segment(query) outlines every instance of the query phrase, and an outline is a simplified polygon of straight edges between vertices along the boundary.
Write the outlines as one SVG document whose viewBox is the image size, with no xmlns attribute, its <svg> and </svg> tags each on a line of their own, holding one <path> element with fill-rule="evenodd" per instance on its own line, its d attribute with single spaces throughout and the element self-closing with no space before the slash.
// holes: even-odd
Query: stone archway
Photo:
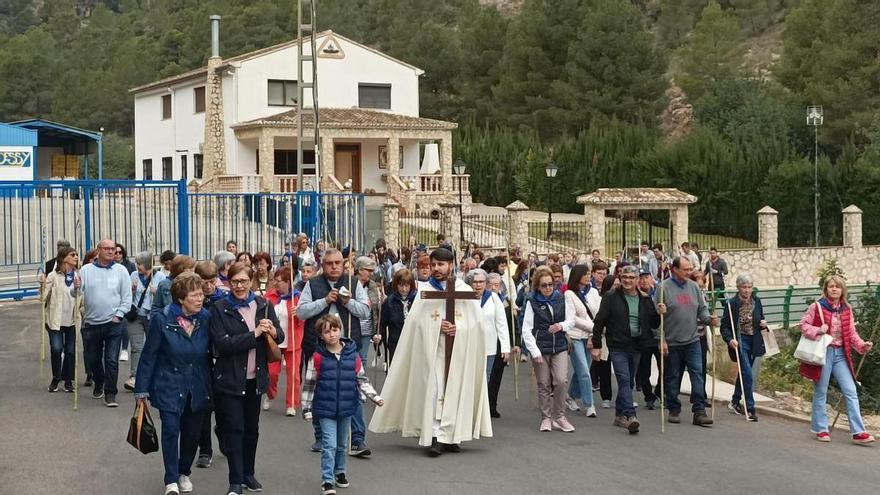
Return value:
<svg viewBox="0 0 880 495">
<path fill-rule="evenodd" d="M 673 188 L 601 188 L 591 193 L 579 196 L 576 201 L 584 206 L 584 214 L 588 227 L 588 241 L 590 249 L 599 249 L 601 253 L 605 251 L 606 241 L 605 236 L 606 210 L 630 211 L 637 210 L 669 210 L 672 233 L 671 238 L 675 247 L 679 246 L 688 239 L 688 206 L 696 202 L 697 197 Z M 672 247 L 663 246 L 668 250 Z"/>
</svg>

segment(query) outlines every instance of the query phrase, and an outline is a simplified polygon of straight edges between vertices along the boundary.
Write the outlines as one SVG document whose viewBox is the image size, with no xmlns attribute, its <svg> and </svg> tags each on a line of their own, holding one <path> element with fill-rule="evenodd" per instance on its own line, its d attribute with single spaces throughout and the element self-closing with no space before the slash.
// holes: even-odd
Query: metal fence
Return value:
<svg viewBox="0 0 880 495">
<path fill-rule="evenodd" d="M 804 286 L 796 287 L 791 285 L 785 288 L 771 289 L 761 289 L 757 286 L 754 293 L 761 298 L 765 318 L 769 324 L 777 324 L 785 328 L 796 325 L 810 304 L 821 297 L 821 288 L 813 286 Z M 880 286 L 871 284 L 856 284 L 848 286 L 849 295 L 848 301 L 853 307 L 857 311 L 861 302 L 859 296 L 868 293 L 880 298 Z M 724 291 L 718 291 L 716 310 L 723 311 L 724 299 L 736 294 L 736 289 L 729 289 Z"/>
<path fill-rule="evenodd" d="M 531 251 L 541 254 L 569 251 L 581 252 L 588 249 L 587 243 L 589 236 L 589 226 L 586 221 L 553 221 L 548 232 L 548 222 L 528 222 L 528 234 L 530 241 Z"/>
<path fill-rule="evenodd" d="M 757 223 L 746 224 L 726 223 L 697 223 L 689 225 L 688 241 L 692 244 L 696 242 L 701 250 L 707 250 L 713 247 L 720 250 L 757 249 Z"/>
<path fill-rule="evenodd" d="M 509 217 L 506 215 L 465 215 L 463 218 L 463 245 L 473 244 L 477 248 L 504 249 L 508 247 L 510 240 L 510 230 Z"/>
<path fill-rule="evenodd" d="M 634 258 L 638 256 L 640 244 L 645 241 L 652 245 L 659 243 L 667 250 L 672 246 L 672 229 L 666 226 L 661 226 L 641 219 L 637 220 L 629 220 L 625 218 L 605 218 L 605 253 L 601 254 L 608 258 L 615 257 L 617 252 L 624 252 L 627 258 Z"/>
<path fill-rule="evenodd" d="M 236 240 L 241 250 L 269 252 L 275 258 L 283 253 L 286 243 L 295 233 L 304 232 L 313 240 L 323 239 L 327 243 L 362 251 L 365 244 L 364 227 L 365 208 L 363 196 L 358 194 L 324 194 L 313 192 L 289 194 L 238 194 L 188 193 L 184 181 L 56 181 L 0 182 L 0 298 L 9 297 L 20 298 L 34 293 L 37 282 L 37 270 L 46 259 L 53 256 L 56 240 L 66 239 L 83 254 L 101 239 L 108 238 L 125 245 L 130 256 L 145 249 L 157 255 L 166 248 L 199 259 L 209 259 L 230 240 Z"/>
<path fill-rule="evenodd" d="M 423 244 L 429 248 L 437 246 L 437 235 L 441 233 L 442 223 L 442 213 L 438 210 L 434 210 L 430 212 L 416 212 L 408 213 L 399 217 L 399 236 L 400 240 L 403 245 Z M 397 246 L 388 246 L 393 249 L 397 249 Z"/>
</svg>

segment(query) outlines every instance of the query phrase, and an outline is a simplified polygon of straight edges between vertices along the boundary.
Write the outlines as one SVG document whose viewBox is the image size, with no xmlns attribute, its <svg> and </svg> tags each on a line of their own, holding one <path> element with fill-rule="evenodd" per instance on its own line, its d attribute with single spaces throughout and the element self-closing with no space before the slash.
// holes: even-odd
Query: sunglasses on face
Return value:
<svg viewBox="0 0 880 495">
<path fill-rule="evenodd" d="M 543 283 L 538 286 L 543 289 L 548 288 L 553 288 L 555 284 L 551 283 Z"/>
</svg>

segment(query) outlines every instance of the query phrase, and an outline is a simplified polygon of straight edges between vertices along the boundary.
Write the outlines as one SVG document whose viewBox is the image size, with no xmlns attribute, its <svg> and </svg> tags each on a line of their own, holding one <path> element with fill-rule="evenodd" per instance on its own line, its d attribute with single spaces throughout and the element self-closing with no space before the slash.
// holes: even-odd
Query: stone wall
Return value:
<svg viewBox="0 0 880 495">
<path fill-rule="evenodd" d="M 827 261 L 835 259 L 850 283 L 857 284 L 880 281 L 880 246 L 862 246 L 861 237 L 862 229 L 861 210 L 852 205 L 842 211 L 844 223 L 844 246 L 817 247 L 778 248 L 778 212 L 769 207 L 765 207 L 758 211 L 759 219 L 759 243 L 760 249 L 720 251 L 719 255 L 727 261 L 731 272 L 727 279 L 727 285 L 732 287 L 739 273 L 749 273 L 761 287 L 796 285 L 815 285 L 818 279 L 817 272 Z"/>
<path fill-rule="evenodd" d="M 763 287 L 797 285 L 816 285 L 818 278 L 816 274 L 826 261 L 836 258 L 848 281 L 854 284 L 880 281 L 880 246 L 868 246 L 860 248 L 842 247 L 794 248 L 720 251 L 719 255 L 727 261 L 731 274 L 726 278 L 728 286 L 732 287 L 737 275 L 741 273 L 748 273 L 754 277 L 755 284 Z"/>
</svg>

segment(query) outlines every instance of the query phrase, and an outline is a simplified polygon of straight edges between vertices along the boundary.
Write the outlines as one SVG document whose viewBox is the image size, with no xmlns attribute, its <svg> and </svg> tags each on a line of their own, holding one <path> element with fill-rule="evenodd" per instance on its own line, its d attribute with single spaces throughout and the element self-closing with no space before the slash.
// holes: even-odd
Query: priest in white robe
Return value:
<svg viewBox="0 0 880 495">
<path fill-rule="evenodd" d="M 473 293 L 472 289 L 460 280 L 448 282 L 454 259 L 450 250 L 439 248 L 431 253 L 432 276 L 429 280 L 418 284 L 420 293 L 409 312 L 382 392 L 386 405 L 374 413 L 369 429 L 377 433 L 402 432 L 403 437 L 418 437 L 420 445 L 428 447 L 428 454 L 435 457 L 445 452 L 458 452 L 460 442 L 493 436 L 489 411 L 486 372 L 486 341 L 483 327 L 483 316 L 478 299 L 454 300 L 454 325 L 445 319 L 447 312 L 447 301 L 443 299 L 426 299 L 422 293 L 446 291 L 446 283 L 456 283 L 456 291 Z M 446 344 L 445 333 L 454 336 L 448 380 L 445 374 L 445 360 Z"/>
</svg>

